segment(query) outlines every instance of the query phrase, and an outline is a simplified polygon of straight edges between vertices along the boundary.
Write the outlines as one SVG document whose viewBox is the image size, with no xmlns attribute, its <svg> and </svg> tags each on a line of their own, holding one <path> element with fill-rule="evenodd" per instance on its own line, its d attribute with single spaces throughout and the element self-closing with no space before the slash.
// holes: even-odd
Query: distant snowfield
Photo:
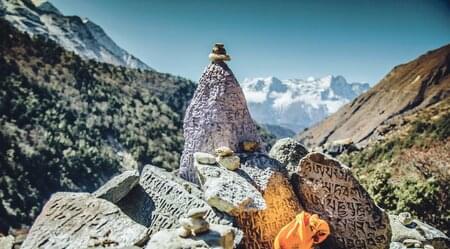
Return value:
<svg viewBox="0 0 450 249">
<path fill-rule="evenodd" d="M 258 123 L 282 126 L 296 132 L 298 132 L 320 121 L 332 113 L 337 111 L 341 106 L 351 101 L 357 96 L 370 88 L 369 83 L 348 83 L 343 76 L 333 76 L 329 75 L 322 78 L 309 77 L 307 80 L 297 79 L 281 80 L 275 77 L 259 78 L 246 78 L 241 84 L 243 90 L 252 116 Z"/>
</svg>

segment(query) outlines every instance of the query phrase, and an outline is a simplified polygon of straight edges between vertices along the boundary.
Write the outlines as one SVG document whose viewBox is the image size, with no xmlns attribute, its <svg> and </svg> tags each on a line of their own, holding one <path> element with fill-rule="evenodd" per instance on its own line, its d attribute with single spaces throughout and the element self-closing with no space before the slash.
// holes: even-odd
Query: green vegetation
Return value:
<svg viewBox="0 0 450 249">
<path fill-rule="evenodd" d="M 178 166 L 183 144 L 181 115 L 195 89 L 195 83 L 180 78 L 151 71 L 134 70 L 91 61 L 84 61 L 71 52 L 67 52 L 52 42 L 39 37 L 31 38 L 17 31 L 4 22 L 0 20 L 0 183 L 0 232 L 11 225 L 16 227 L 25 224 L 30 224 L 39 212 L 46 199 L 55 191 L 93 191 L 113 175 L 126 168 L 151 164 L 171 170 Z"/>
<path fill-rule="evenodd" d="M 409 123 L 383 140 L 372 144 L 361 151 L 341 155 L 340 160 L 351 166 L 354 173 L 380 206 L 395 213 L 407 211 L 419 218 L 441 229 L 448 234 L 450 230 L 450 177 L 448 169 L 450 162 L 448 154 L 450 150 L 450 121 L 449 102 L 448 98 L 438 105 L 424 110 L 407 118 Z"/>
</svg>

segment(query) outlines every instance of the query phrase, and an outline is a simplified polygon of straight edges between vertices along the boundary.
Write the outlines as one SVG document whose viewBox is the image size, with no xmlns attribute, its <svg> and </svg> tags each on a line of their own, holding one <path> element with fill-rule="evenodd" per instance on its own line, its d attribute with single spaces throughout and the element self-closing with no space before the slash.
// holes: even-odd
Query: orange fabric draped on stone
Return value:
<svg viewBox="0 0 450 249">
<path fill-rule="evenodd" d="M 316 244 L 320 243 L 325 240 L 328 236 L 330 232 L 329 226 L 327 222 L 319 218 L 317 214 L 312 215 L 306 212 L 302 212 L 298 214 L 294 220 L 282 228 L 276 237 L 274 243 L 274 249 L 310 249 Z"/>
</svg>

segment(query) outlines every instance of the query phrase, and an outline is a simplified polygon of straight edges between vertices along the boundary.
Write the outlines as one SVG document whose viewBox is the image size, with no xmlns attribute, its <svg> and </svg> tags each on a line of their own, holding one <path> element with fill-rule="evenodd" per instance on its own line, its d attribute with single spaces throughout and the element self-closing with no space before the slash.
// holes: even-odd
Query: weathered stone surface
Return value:
<svg viewBox="0 0 450 249">
<path fill-rule="evenodd" d="M 284 138 L 277 141 L 271 149 L 269 153 L 269 156 L 277 160 L 287 167 L 287 171 L 291 174 L 296 172 L 299 162 L 308 152 L 306 148 L 299 142 L 291 138 Z"/>
<path fill-rule="evenodd" d="M 444 233 L 433 227 L 420 221 L 415 219 L 411 219 L 406 225 L 402 224 L 405 214 L 401 215 L 403 216 L 389 215 L 390 224 L 392 229 L 392 241 L 401 243 L 408 239 L 413 239 L 421 242 L 426 245 L 432 245 L 435 249 L 439 249 L 450 248 L 450 240 Z"/>
<path fill-rule="evenodd" d="M 208 231 L 210 226 L 208 222 L 202 218 L 180 218 L 179 222 L 181 226 L 185 230 L 191 232 L 189 233 L 195 236 L 204 233 Z"/>
<path fill-rule="evenodd" d="M 196 162 L 204 164 L 212 165 L 216 164 L 216 160 L 215 156 L 208 153 L 199 152 L 195 152 L 194 154 L 194 158 Z"/>
<path fill-rule="evenodd" d="M 267 207 L 263 210 L 255 212 L 248 212 L 240 213 L 236 218 L 236 222 L 239 228 L 243 231 L 244 235 L 242 244 L 245 249 L 260 249 L 273 248 L 273 242 L 280 229 L 295 218 L 296 215 L 303 210 L 286 176 L 287 174 L 285 168 L 277 161 L 263 154 L 240 154 L 241 160 L 241 168 L 236 172 L 249 181 L 261 192 Z"/>
<path fill-rule="evenodd" d="M 183 153 L 181 159 L 180 172 L 180 176 L 185 179 L 192 182 L 198 183 L 193 163 L 193 152 L 201 152 L 214 153 L 214 149 L 223 146 L 227 146 L 236 152 L 240 152 L 239 146 L 242 141 L 254 141 L 261 144 L 261 139 L 257 131 L 257 127 L 250 115 L 243 92 L 234 76 L 232 72 L 224 62 L 213 62 L 208 65 L 199 82 L 197 89 L 189 106 L 186 111 L 183 128 L 184 132 L 185 144 Z"/>
<path fill-rule="evenodd" d="M 32 248 L 64 248 L 73 249 L 93 247 L 109 246 L 120 247 L 136 245 L 142 245 L 148 238 L 148 229 L 132 220 L 127 216 L 116 206 L 112 203 L 108 201 L 94 197 L 90 194 L 86 193 L 56 193 L 51 197 L 34 223 L 28 235 L 21 248 L 25 249 Z"/>
<path fill-rule="evenodd" d="M 352 175 L 350 169 L 337 161 L 326 156 L 320 153 L 310 153 L 301 160 L 298 169 L 298 175 L 293 176 L 296 183 L 295 189 L 306 211 L 317 214 L 328 222 L 332 231 L 328 239 L 333 248 L 351 249 L 353 248 L 384 249 L 389 247 L 391 233 L 388 216 L 384 211 L 377 207 L 367 192 Z"/>
<path fill-rule="evenodd" d="M 132 190 L 134 186 L 138 183 L 139 179 L 139 174 L 137 170 L 129 170 L 131 171 L 126 171 L 114 177 L 92 194 L 96 197 L 104 199 L 109 201 L 113 203 L 117 203 L 119 201 Z"/>
<path fill-rule="evenodd" d="M 122 210 L 136 221 L 148 227 L 151 235 L 163 229 L 176 228 L 179 224 L 179 219 L 183 217 L 187 217 L 188 212 L 193 208 L 204 208 L 208 210 L 205 218 L 209 223 L 222 224 L 232 224 L 232 218 L 211 208 L 202 198 L 203 194 L 195 185 L 180 178 L 162 169 L 147 164 L 143 169 L 139 183 L 132 191 L 117 204 Z"/>
<path fill-rule="evenodd" d="M 216 160 L 220 166 L 221 166 L 229 170 L 231 170 L 233 171 L 238 169 L 240 165 L 240 159 L 239 157 L 234 155 L 235 156 L 225 156 L 227 157 L 218 156 Z"/>
<path fill-rule="evenodd" d="M 0 249 L 12 249 L 14 244 L 14 237 L 10 235 L 9 236 L 1 237 L 0 238 Z"/>
<path fill-rule="evenodd" d="M 179 236 L 177 229 L 173 229 L 163 230 L 153 235 L 146 247 L 146 249 L 197 249 L 201 248 L 222 249 L 231 249 L 239 243 L 239 238 L 235 235 L 238 234 L 238 230 L 230 226 L 219 225 L 211 224 L 209 232 L 193 237 L 183 238 Z"/>
<path fill-rule="evenodd" d="M 234 155 L 234 151 L 228 147 L 227 146 L 223 146 L 218 148 L 217 148 L 214 150 L 216 155 L 219 156 L 223 157 L 230 156 Z"/>
<path fill-rule="evenodd" d="M 194 208 L 189 210 L 187 214 L 187 217 L 194 218 L 204 218 L 209 210 L 208 209 L 203 207 L 204 208 Z"/>
<path fill-rule="evenodd" d="M 195 166 L 198 172 L 201 184 L 204 191 L 204 197 L 208 204 L 226 213 L 234 215 L 246 211 L 252 211 L 261 210 L 266 207 L 264 200 L 260 192 L 250 183 L 244 178 L 239 175 L 239 174 L 221 167 L 200 164 L 196 163 Z"/>
</svg>

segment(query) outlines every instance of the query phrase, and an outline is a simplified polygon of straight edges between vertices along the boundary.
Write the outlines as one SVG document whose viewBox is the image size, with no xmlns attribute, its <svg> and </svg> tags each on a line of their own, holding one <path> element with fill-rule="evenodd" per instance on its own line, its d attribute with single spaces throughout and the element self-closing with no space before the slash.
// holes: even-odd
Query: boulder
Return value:
<svg viewBox="0 0 450 249">
<path fill-rule="evenodd" d="M 130 192 L 139 181 L 139 172 L 136 170 L 130 170 L 122 173 L 114 177 L 93 193 L 94 196 L 100 198 L 107 200 L 113 203 L 117 203 L 119 201 Z"/>
<path fill-rule="evenodd" d="M 25 249 L 32 248 L 65 248 L 72 249 L 108 246 L 121 247 L 137 245 L 142 245 L 148 240 L 149 236 L 147 228 L 135 222 L 126 215 L 116 206 L 112 203 L 103 199 L 96 198 L 88 193 L 67 193 L 61 192 L 52 195 L 50 199 L 45 205 L 41 213 L 35 221 L 21 248 Z"/>
<path fill-rule="evenodd" d="M 199 152 L 195 152 L 194 154 L 194 158 L 196 162 L 204 164 L 212 165 L 216 164 L 216 160 L 215 156 L 208 153 Z"/>
<path fill-rule="evenodd" d="M 287 167 L 287 169 L 290 174 L 295 173 L 298 166 L 299 162 L 308 152 L 306 148 L 299 142 L 291 138 L 284 138 L 277 141 L 271 149 L 269 153 L 269 156 L 277 160 Z"/>
<path fill-rule="evenodd" d="M 231 249 L 239 243 L 239 236 L 235 236 L 238 234 L 238 230 L 230 226 L 223 225 L 211 224 L 210 229 L 208 232 L 196 236 L 192 236 L 187 238 L 183 238 L 178 235 L 177 229 L 167 229 L 160 231 L 152 236 L 151 240 L 150 240 L 145 248 L 148 249 L 197 249 L 201 248 L 222 249 Z"/>
<path fill-rule="evenodd" d="M 15 240 L 13 236 L 9 235 L 8 236 L 2 237 L 0 237 L 0 249 L 12 249 L 14 245 L 14 240 Z"/>
<path fill-rule="evenodd" d="M 216 208 L 221 211 L 234 215 L 247 211 L 263 210 L 266 206 L 263 198 L 260 192 L 250 183 L 244 178 L 237 173 L 220 167 L 196 163 L 195 166 L 197 170 L 203 191 L 204 191 L 204 197 L 208 204 Z"/>
<path fill-rule="evenodd" d="M 432 245 L 436 249 L 441 249 L 450 248 L 450 239 L 444 233 L 437 229 L 427 224 L 415 219 L 410 218 L 406 224 L 407 225 L 403 224 L 405 219 L 404 217 L 411 217 L 411 215 L 406 215 L 404 212 L 399 215 L 389 215 L 390 223 L 392 230 L 392 242 L 404 243 L 405 240 L 409 240 L 411 239 L 419 241 L 425 245 Z"/>
<path fill-rule="evenodd" d="M 261 194 L 266 204 L 266 209 L 254 212 L 242 212 L 236 216 L 236 224 L 244 232 L 244 237 L 242 242 L 243 248 L 250 249 L 254 249 L 273 248 L 273 242 L 280 229 L 293 220 L 297 214 L 303 210 L 287 178 L 287 172 L 284 166 L 277 161 L 260 152 L 253 154 L 240 154 L 241 160 L 241 166 L 237 173 L 254 185 Z"/>
<path fill-rule="evenodd" d="M 238 156 L 234 155 L 232 156 L 228 156 L 222 157 L 224 156 L 218 156 L 216 160 L 219 165 L 229 170 L 231 170 L 233 171 L 238 169 L 240 165 L 240 159 Z"/>
<path fill-rule="evenodd" d="M 181 177 L 191 182 L 198 183 L 194 166 L 193 153 L 198 152 L 214 153 L 214 149 L 223 146 L 228 147 L 235 152 L 241 152 L 240 144 L 245 141 L 253 141 L 261 144 L 262 141 L 257 130 L 256 124 L 251 117 L 246 102 L 243 92 L 240 86 L 229 67 L 223 62 L 211 62 L 207 67 L 200 79 L 198 86 L 190 103 L 186 111 L 183 126 L 185 142 L 184 149 L 181 159 L 179 173 Z"/>
<path fill-rule="evenodd" d="M 306 210 L 311 213 L 315 213 L 328 222 L 332 231 L 326 242 L 333 248 L 351 249 L 353 248 L 384 249 L 389 247 L 391 232 L 388 215 L 376 205 L 367 192 L 353 176 L 349 168 L 339 163 L 339 162 L 320 153 L 310 153 L 301 160 L 296 174 L 293 175 L 293 179 L 295 190 Z"/>
<path fill-rule="evenodd" d="M 227 225 L 232 224 L 233 219 L 225 214 L 213 209 L 207 202 L 202 199 L 203 193 L 197 186 L 178 177 L 160 168 L 146 164 L 142 170 L 139 184 L 125 197 L 117 204 L 123 211 L 139 223 L 148 227 L 151 235 L 163 229 L 174 228 L 178 226 L 180 218 L 186 217 L 190 209 L 197 208 L 204 208 L 206 211 L 205 219 L 210 223 Z"/>
</svg>

